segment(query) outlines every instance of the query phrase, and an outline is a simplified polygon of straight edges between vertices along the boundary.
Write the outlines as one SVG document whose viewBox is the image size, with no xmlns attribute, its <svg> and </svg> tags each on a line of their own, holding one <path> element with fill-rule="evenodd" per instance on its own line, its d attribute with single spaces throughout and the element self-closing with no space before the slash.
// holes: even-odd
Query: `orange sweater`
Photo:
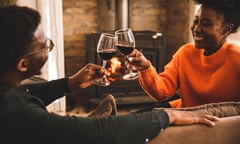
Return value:
<svg viewBox="0 0 240 144">
<path fill-rule="evenodd" d="M 175 54 L 172 59 L 165 67 L 164 72 L 158 73 L 153 66 L 145 70 L 140 72 L 139 82 L 143 89 L 151 96 L 158 100 L 162 100 L 166 98 L 170 97 L 175 94 L 177 89 L 180 89 L 180 93 L 182 101 L 182 103 L 174 103 L 179 107 L 184 107 L 195 106 L 199 105 L 213 102 L 232 101 L 240 101 L 240 47 L 233 44 L 228 43 L 224 43 L 224 45 L 215 53 L 209 56 L 203 56 L 203 49 L 199 49 L 195 48 L 193 44 L 187 44 L 182 46 Z"/>
</svg>

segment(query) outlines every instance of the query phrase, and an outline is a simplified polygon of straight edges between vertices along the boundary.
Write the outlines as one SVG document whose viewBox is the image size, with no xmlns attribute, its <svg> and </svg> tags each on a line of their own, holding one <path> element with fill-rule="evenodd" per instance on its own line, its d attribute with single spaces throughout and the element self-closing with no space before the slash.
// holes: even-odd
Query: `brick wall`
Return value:
<svg viewBox="0 0 240 144">
<path fill-rule="evenodd" d="M 147 30 L 156 31 L 160 32 L 165 33 L 166 28 L 167 12 L 166 5 L 167 7 L 167 0 L 131 0 L 130 7 L 130 27 L 131 27 L 135 30 Z"/>
<path fill-rule="evenodd" d="M 98 26 L 97 22 L 98 18 L 98 0 L 63 0 L 63 12 L 64 34 L 64 38 L 65 66 L 66 70 L 65 71 L 66 75 L 69 75 L 74 73 L 75 72 L 86 63 L 85 56 L 86 58 L 85 51 L 85 34 L 86 34 L 98 31 Z"/>
<path fill-rule="evenodd" d="M 194 4 L 192 0 L 169 0 L 167 6 L 167 24 L 166 28 L 167 42 L 167 60 L 170 60 L 173 54 L 181 45 L 186 43 L 189 42 L 190 37 L 190 26 L 192 22 L 193 12 L 194 6 Z"/>
</svg>

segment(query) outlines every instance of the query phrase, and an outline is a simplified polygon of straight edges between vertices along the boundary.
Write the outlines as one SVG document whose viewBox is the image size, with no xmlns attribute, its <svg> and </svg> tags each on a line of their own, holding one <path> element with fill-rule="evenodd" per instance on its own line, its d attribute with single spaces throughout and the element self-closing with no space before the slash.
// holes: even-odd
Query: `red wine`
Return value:
<svg viewBox="0 0 240 144">
<path fill-rule="evenodd" d="M 99 56 L 104 60 L 109 60 L 118 52 L 115 50 L 110 50 L 109 48 L 109 51 L 104 51 L 98 52 Z"/>
<path fill-rule="evenodd" d="M 123 55 L 128 55 L 129 54 L 133 51 L 134 47 L 130 46 L 124 46 L 118 45 L 117 47 L 121 53 L 125 54 Z"/>
</svg>

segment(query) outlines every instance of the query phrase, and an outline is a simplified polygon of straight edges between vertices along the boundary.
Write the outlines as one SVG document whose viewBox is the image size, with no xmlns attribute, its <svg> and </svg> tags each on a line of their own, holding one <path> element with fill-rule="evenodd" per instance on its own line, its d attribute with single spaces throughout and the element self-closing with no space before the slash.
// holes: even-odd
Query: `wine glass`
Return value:
<svg viewBox="0 0 240 144">
<path fill-rule="evenodd" d="M 116 31 L 115 30 L 115 34 L 117 38 L 117 40 L 116 45 L 119 51 L 126 56 L 126 59 L 128 59 L 128 55 L 132 52 L 135 47 L 135 40 L 134 35 L 131 29 L 129 28 L 122 28 L 124 29 L 120 29 Z M 133 69 L 130 65 L 129 69 L 129 73 L 124 75 L 123 78 L 123 79 L 128 80 L 132 80 L 138 78 L 138 73 L 133 71 Z"/>
<path fill-rule="evenodd" d="M 107 61 L 111 59 L 118 51 L 115 44 L 116 40 L 116 36 L 112 34 L 106 33 L 102 33 L 98 41 L 97 48 L 97 52 L 100 57 L 102 60 L 102 67 L 105 68 L 106 68 Z M 93 82 L 94 84 L 102 86 L 106 86 L 110 85 L 110 81 L 108 79 L 106 74 L 100 78 L 94 79 Z"/>
</svg>

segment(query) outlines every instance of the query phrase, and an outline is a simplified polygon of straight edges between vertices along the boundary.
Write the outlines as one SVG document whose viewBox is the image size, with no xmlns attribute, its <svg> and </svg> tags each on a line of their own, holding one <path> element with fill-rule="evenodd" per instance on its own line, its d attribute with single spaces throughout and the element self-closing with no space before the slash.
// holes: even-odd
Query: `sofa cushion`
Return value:
<svg viewBox="0 0 240 144">
<path fill-rule="evenodd" d="M 192 111 L 197 113 L 213 115 L 219 117 L 224 117 L 240 115 L 240 102 L 229 101 L 231 102 L 227 102 L 211 103 L 202 105 L 193 107 L 179 108 L 155 108 L 152 110 L 167 109 L 173 109 L 177 110 Z"/>
</svg>

